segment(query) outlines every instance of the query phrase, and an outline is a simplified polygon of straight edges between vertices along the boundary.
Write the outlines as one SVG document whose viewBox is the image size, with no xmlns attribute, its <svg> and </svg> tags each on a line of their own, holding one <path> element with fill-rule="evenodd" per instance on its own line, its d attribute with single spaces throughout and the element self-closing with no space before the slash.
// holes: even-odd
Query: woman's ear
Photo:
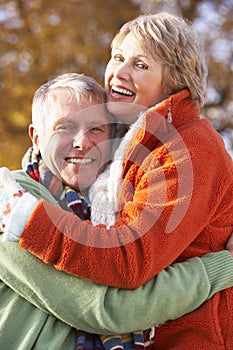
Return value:
<svg viewBox="0 0 233 350">
<path fill-rule="evenodd" d="M 39 143 L 39 137 L 38 133 L 33 124 L 30 124 L 29 127 L 28 132 L 33 144 L 33 149 L 35 154 L 38 155 L 40 154 Z"/>
</svg>

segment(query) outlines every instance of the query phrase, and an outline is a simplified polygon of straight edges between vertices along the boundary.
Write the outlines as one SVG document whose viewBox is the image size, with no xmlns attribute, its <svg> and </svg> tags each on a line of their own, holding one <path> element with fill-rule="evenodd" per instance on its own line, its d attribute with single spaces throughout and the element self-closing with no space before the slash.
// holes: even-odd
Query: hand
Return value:
<svg viewBox="0 0 233 350">
<path fill-rule="evenodd" d="M 3 167 L 1 168 L 0 169 L 0 183 L 2 187 L 0 189 L 0 231 L 4 231 L 4 229 L 6 225 L 6 220 L 10 213 L 12 209 L 15 205 L 20 197 L 25 193 L 25 191 L 20 184 L 16 182 L 12 174 L 7 167 Z"/>
<path fill-rule="evenodd" d="M 2 167 L 4 168 L 0 168 L 0 184 L 3 186 L 0 190 L 0 230 L 3 232 L 2 241 L 19 241 L 20 237 L 29 218 L 31 214 L 37 203 L 37 199 L 23 189 L 20 184 L 16 182 L 8 168 Z"/>
<path fill-rule="evenodd" d="M 227 243 L 226 248 L 230 253 L 233 258 L 233 233 L 232 233 Z"/>
</svg>

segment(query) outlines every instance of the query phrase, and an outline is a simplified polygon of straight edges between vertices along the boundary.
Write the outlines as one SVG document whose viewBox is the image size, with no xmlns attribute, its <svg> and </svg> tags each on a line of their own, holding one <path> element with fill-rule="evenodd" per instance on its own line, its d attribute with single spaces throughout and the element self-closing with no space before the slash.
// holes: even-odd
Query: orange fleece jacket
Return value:
<svg viewBox="0 0 233 350">
<path fill-rule="evenodd" d="M 119 192 L 120 217 L 114 226 L 107 231 L 104 226 L 93 227 L 90 222 L 83 222 L 73 215 L 42 201 L 36 207 L 21 237 L 20 246 L 48 263 L 52 263 L 57 268 L 100 283 L 125 288 L 135 288 L 143 284 L 163 269 L 176 261 L 182 261 L 193 256 L 200 256 L 209 252 L 223 250 L 227 240 L 233 229 L 233 164 L 231 158 L 225 149 L 222 139 L 207 120 L 200 119 L 199 111 L 189 99 L 189 91 L 183 90 L 145 113 L 143 127 L 137 133 L 126 151 L 124 165 L 124 180 Z M 231 288 L 217 295 L 196 311 L 191 314 L 157 328 L 155 337 L 157 349 L 188 349 L 193 344 L 192 349 L 231 349 L 232 339 L 230 334 L 233 324 L 233 289 Z M 169 104 L 173 118 L 172 126 L 165 122 Z"/>
</svg>

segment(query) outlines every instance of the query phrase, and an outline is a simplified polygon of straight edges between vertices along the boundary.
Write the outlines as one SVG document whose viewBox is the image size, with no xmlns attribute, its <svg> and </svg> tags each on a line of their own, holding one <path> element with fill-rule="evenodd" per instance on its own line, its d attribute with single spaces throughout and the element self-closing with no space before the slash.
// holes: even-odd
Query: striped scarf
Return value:
<svg viewBox="0 0 233 350">
<path fill-rule="evenodd" d="M 22 162 L 22 168 L 28 173 L 31 178 L 45 186 L 55 198 L 63 209 L 72 211 L 83 220 L 89 220 L 91 211 L 89 202 L 84 197 L 81 193 L 75 191 L 68 186 L 64 186 L 60 180 L 52 174 L 43 161 L 41 156 L 36 155 L 33 150 L 33 147 L 30 147 L 24 156 Z M 118 335 L 108 335 L 100 336 L 95 334 L 91 334 L 77 329 L 76 338 L 76 346 L 75 350 L 138 350 L 149 349 L 151 345 L 150 341 L 146 343 L 144 341 L 144 332 L 142 331 Z M 154 331 L 154 326 L 152 329 L 147 331 Z"/>
</svg>

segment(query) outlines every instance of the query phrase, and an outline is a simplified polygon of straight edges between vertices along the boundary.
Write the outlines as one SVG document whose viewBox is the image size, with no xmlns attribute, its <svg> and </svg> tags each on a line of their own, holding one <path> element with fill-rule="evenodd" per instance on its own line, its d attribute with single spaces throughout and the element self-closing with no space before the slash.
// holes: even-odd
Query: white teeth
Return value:
<svg viewBox="0 0 233 350">
<path fill-rule="evenodd" d="M 69 163 L 81 164 L 83 164 L 81 165 L 90 163 L 94 160 L 88 158 L 84 159 L 76 158 L 68 158 L 65 160 Z"/>
<path fill-rule="evenodd" d="M 120 88 L 113 86 L 112 89 L 116 92 L 126 95 L 131 96 L 135 95 L 134 94 L 128 90 Z"/>
</svg>

